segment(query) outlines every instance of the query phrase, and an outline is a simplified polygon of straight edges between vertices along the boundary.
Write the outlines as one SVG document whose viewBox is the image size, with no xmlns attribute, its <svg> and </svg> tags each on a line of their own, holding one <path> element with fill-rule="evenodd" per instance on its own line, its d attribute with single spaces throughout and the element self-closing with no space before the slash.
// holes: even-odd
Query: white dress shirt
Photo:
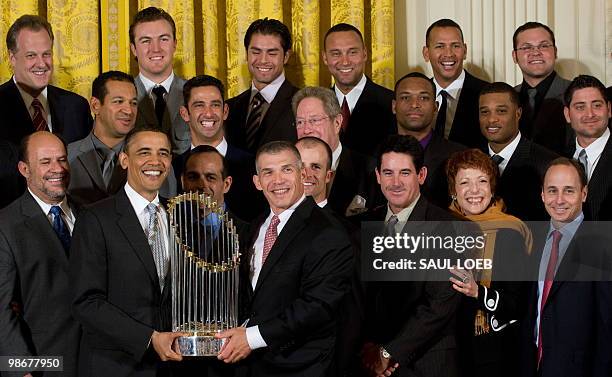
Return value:
<svg viewBox="0 0 612 377">
<path fill-rule="evenodd" d="M 587 159 L 587 180 L 591 180 L 590 179 L 604 150 L 610 136 L 610 131 L 607 127 L 602 135 L 585 148 L 579 145 L 578 140 L 575 141 L 576 149 L 573 158 L 577 160 L 580 153 L 583 149 L 586 151 Z"/>
<path fill-rule="evenodd" d="M 498 166 L 500 175 L 503 173 L 508 163 L 516 149 L 520 141 L 521 137 L 520 130 L 519 132 L 512 142 L 502 149 L 499 153 L 495 153 L 488 144 L 488 150 L 491 157 L 496 154 L 504 158 Z"/>
<path fill-rule="evenodd" d="M 60 203 L 52 205 L 47 203 L 43 201 L 28 188 L 29 193 L 30 193 L 48 219 L 52 226 L 53 220 L 53 215 L 50 213 L 51 207 L 55 205 L 59 206 L 62 211 L 62 218 L 68 227 L 70 234 L 72 234 L 75 222 L 75 217 L 71 209 L 68 204 L 67 197 L 65 197 Z"/>
<path fill-rule="evenodd" d="M 433 80 L 435 84 L 436 88 L 436 100 L 438 103 L 438 110 L 442 103 L 442 98 L 441 91 L 444 90 L 448 93 L 447 98 L 447 104 L 445 124 L 445 136 L 448 136 L 453 122 L 457 107 L 458 101 L 465 79 L 465 70 L 462 71 L 458 78 L 445 88 L 441 87 L 435 78 L 435 76 Z"/>
<path fill-rule="evenodd" d="M 340 106 L 342 106 L 345 96 L 346 98 L 348 107 L 351 113 L 352 113 L 364 89 L 367 82 L 367 78 L 364 74 L 356 86 L 351 89 L 346 95 L 340 91 L 336 85 L 334 85 L 334 90 Z"/>
<path fill-rule="evenodd" d="M 228 147 L 228 143 L 225 138 L 226 137 L 223 137 L 220 143 L 213 147 L 224 157 L 226 156 L 227 151 Z M 191 145 L 190 149 L 193 150 L 196 146 L 192 144 Z"/>
</svg>

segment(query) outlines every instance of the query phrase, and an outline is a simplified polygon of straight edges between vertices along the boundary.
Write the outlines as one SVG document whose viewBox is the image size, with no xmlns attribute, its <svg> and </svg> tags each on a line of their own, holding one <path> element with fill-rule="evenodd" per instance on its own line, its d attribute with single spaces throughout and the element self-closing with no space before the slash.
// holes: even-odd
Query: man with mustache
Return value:
<svg viewBox="0 0 612 377">
<path fill-rule="evenodd" d="M 250 88 L 237 96 L 228 100 L 229 110 L 229 115 L 226 128 L 228 141 L 236 146 L 254 154 L 260 146 L 270 141 L 281 140 L 295 142 L 297 138 L 295 129 L 292 125 L 293 121 L 293 115 L 290 109 L 292 96 L 298 89 L 285 78 L 284 65 L 288 62 L 292 48 L 292 40 L 290 32 L 286 25 L 275 19 L 257 19 L 250 25 L 245 34 L 244 41 L 248 69 L 251 75 L 252 80 Z"/>
<path fill-rule="evenodd" d="M 75 206 L 66 194 L 70 178 L 70 169 L 68 164 L 65 145 L 61 139 L 47 131 L 38 131 L 24 138 L 18 168 L 27 181 L 27 191 L 19 198 L 0 212 L 0 323 L 0 354 L 14 356 L 63 356 L 63 376 L 77 376 L 77 358 L 81 330 L 71 314 L 70 284 L 68 274 L 68 261 L 71 236 L 77 214 Z M 11 372 L 8 376 L 32 376 L 27 372 Z"/>
<path fill-rule="evenodd" d="M 86 136 L 91 129 L 92 121 L 87 100 L 74 93 L 49 84 L 53 70 L 53 45 L 54 35 L 50 24 L 40 16 L 25 15 L 18 18 L 10 27 L 7 34 L 7 45 L 13 77 L 0 86 L 0 111 L 3 115 L 0 121 L 0 137 L 18 146 L 23 137 L 37 131 L 45 130 L 61 136 L 68 143 L 78 140 Z"/>
<path fill-rule="evenodd" d="M 436 100 L 439 105 L 434 130 L 436 137 L 443 137 L 469 147 L 480 148 L 484 147 L 486 142 L 480 133 L 478 127 L 478 95 L 485 82 L 473 76 L 463 68 L 463 62 L 466 58 L 468 45 L 464 42 L 462 30 L 457 23 L 449 19 L 440 19 L 429 26 L 426 32 L 426 44 L 423 48 L 423 56 L 426 62 L 430 62 L 433 73 L 433 79 L 436 86 Z"/>
</svg>

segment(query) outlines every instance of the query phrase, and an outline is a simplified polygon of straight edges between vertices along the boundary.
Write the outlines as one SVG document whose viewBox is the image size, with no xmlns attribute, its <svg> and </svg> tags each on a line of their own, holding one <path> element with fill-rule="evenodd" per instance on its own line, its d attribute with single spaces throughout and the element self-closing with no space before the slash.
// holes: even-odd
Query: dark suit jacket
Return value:
<svg viewBox="0 0 612 377">
<path fill-rule="evenodd" d="M 435 279 L 431 277 L 424 276 L 417 281 L 368 282 L 366 290 L 367 294 L 366 325 L 367 339 L 383 346 L 400 365 L 396 372 L 398 376 L 457 376 L 455 327 L 457 310 L 462 298 L 460 294 L 453 289 L 448 281 Z M 407 225 L 412 221 L 450 221 L 457 220 L 450 213 L 430 203 L 421 195 L 408 220 Z M 365 221 L 384 221 L 387 209 L 386 204 L 361 217 Z M 428 258 L 426 254 L 419 257 Z M 428 275 L 433 272 L 422 272 Z"/>
<path fill-rule="evenodd" d="M 280 140 L 285 140 L 294 143 L 297 139 L 297 132 L 294 125 L 294 116 L 291 106 L 292 97 L 299 90 L 286 79 L 285 79 L 273 100 L 270 104 L 260 124 L 257 136 L 257 142 L 254 148 L 249 150 L 246 143 L 246 123 L 249 110 L 249 105 L 251 93 L 251 87 L 237 96 L 227 100 L 229 107 L 229 114 L 225 123 L 226 137 L 229 143 L 239 148 L 255 154 L 259 146 L 271 141 Z"/>
<path fill-rule="evenodd" d="M 0 209 L 3 208 L 18 198 L 25 190 L 26 186 L 24 178 L 19 172 L 17 167 L 18 163 L 18 152 L 16 146 L 8 141 L 0 139 Z"/>
<path fill-rule="evenodd" d="M 612 135 L 608 140 L 600 158 L 594 170 L 588 183 L 588 193 L 586 202 L 583 207 L 583 211 L 585 216 L 585 220 L 594 221 L 608 221 L 612 220 L 612 176 L 610 172 L 612 168 Z M 573 141 L 567 157 L 572 157 L 575 151 L 575 141 Z"/>
<path fill-rule="evenodd" d="M 553 80 L 531 124 L 521 119 L 520 128 L 522 135 L 540 145 L 560 155 L 565 152 L 574 135 L 573 131 L 565 119 L 563 111 L 563 99 L 564 93 L 571 81 L 565 79 L 557 74 Z M 519 84 L 514 89 L 520 93 L 523 84 Z M 522 103 L 524 108 L 526 103 Z"/>
<path fill-rule="evenodd" d="M 176 155 L 180 154 L 188 150 L 191 144 L 190 133 L 188 124 L 182 118 L 179 112 L 180 106 L 184 105 L 183 92 L 183 88 L 185 80 L 175 74 L 170 90 L 166 96 L 166 110 L 163 117 L 162 126 L 163 131 L 167 133 L 172 143 L 172 152 Z M 139 76 L 135 76 L 135 80 L 138 96 L 138 111 L 136 123 L 136 127 L 141 127 L 145 125 L 150 125 L 157 126 L 158 122 L 153 101 L 146 91 L 143 83 Z"/>
<path fill-rule="evenodd" d="M 46 216 L 30 193 L 26 191 L 22 196 L 0 212 L 0 324 L 0 353 L 4 355 L 27 356 L 63 356 L 64 376 L 77 376 L 77 359 L 80 336 L 80 327 L 71 314 L 71 302 L 67 254 Z M 21 308 L 22 314 L 17 316 L 11 309 L 10 302 L 17 302 Z M 13 373 L 3 372 L 8 376 L 24 376 L 24 372 Z M 73 205 L 71 209 L 76 213 L 76 209 Z"/>
<path fill-rule="evenodd" d="M 341 133 L 341 141 L 343 145 L 353 149 L 356 151 L 369 156 L 375 156 L 377 146 L 389 135 L 397 133 L 396 126 L 396 120 L 392 110 L 392 101 L 394 97 L 394 92 L 375 83 L 368 77 L 363 91 L 360 96 L 351 114 L 346 132 Z"/>
<path fill-rule="evenodd" d="M 83 211 L 77 221 L 71 247 L 70 278 L 73 291 L 73 314 L 83 327 L 83 338 L 80 346 L 79 363 L 79 376 L 156 376 L 160 361 L 149 343 L 153 331 L 169 331 L 171 326 L 169 292 L 169 275 L 162 294 L 153 256 L 145 234 L 124 189 L 114 196 L 100 201 Z"/>
<path fill-rule="evenodd" d="M 461 90 L 454 117 L 448 139 L 471 148 L 483 148 L 486 144 L 486 140 L 480 131 L 479 114 L 479 93 L 486 82 L 477 78 L 465 70 L 465 78 L 463 86 Z M 435 134 L 439 137 L 443 136 L 442 130 L 438 130 Z"/>
<path fill-rule="evenodd" d="M 427 168 L 427 177 L 421 189 L 423 193 L 431 203 L 442 208 L 448 208 L 450 201 L 450 196 L 448 192 L 448 181 L 445 170 L 447 161 L 452 154 L 458 151 L 466 149 L 466 147 L 462 145 L 443 138 L 433 137 L 424 150 L 424 164 Z"/>
<path fill-rule="evenodd" d="M 245 362 L 252 376 L 324 376 L 328 373 L 334 354 L 339 305 L 349 291 L 352 262 L 351 244 L 344 229 L 328 214 L 318 207 L 310 197 L 306 197 L 291 216 L 276 240 L 260 273 L 255 289 L 252 289 L 249 273 L 252 250 L 249 246 L 242 268 L 241 283 L 242 318 L 249 318 L 248 326 L 258 325 L 260 333 L 268 346 L 254 351 Z M 265 218 L 263 215 L 252 227 L 250 246 L 254 243 Z"/>
<path fill-rule="evenodd" d="M 50 110 L 53 133 L 62 137 L 67 144 L 83 138 L 91 131 L 93 122 L 90 111 L 89 105 L 86 99 L 77 94 L 48 84 L 47 89 L 47 98 Z M 0 114 L 4 114 L 0 120 L 0 138 L 7 140 L 18 146 L 23 137 L 35 131 L 31 117 L 18 89 L 11 77 L 9 80 L 0 86 Z"/>
<path fill-rule="evenodd" d="M 372 208 L 381 203 L 376 203 L 378 199 L 379 187 L 376 183 L 375 170 L 376 164 L 373 158 L 362 154 L 351 149 L 343 145 L 339 160 L 337 169 L 334 176 L 328 198 L 328 206 L 333 210 L 339 214 L 345 216 L 347 208 L 357 194 L 366 199 L 365 208 Z"/>
<path fill-rule="evenodd" d="M 539 373 L 537 371 L 537 346 L 535 342 L 535 330 L 538 308 L 538 294 L 537 271 L 542 255 L 549 223 L 536 224 L 534 231 L 533 268 L 536 282 L 531 283 L 529 303 L 524 323 L 522 327 L 522 352 L 521 365 L 524 377 L 566 377 L 575 376 L 602 377 L 612 375 L 612 284 L 609 279 L 597 281 L 585 281 L 585 276 L 581 276 L 580 267 L 585 256 L 599 250 L 594 250 L 593 245 L 609 248 L 610 241 L 598 242 L 594 237 L 602 236 L 591 234 L 591 224 L 582 223 L 570 243 L 563 258 L 559 263 L 555 277 L 541 316 L 541 327 L 543 354 Z M 600 280 L 596 277 L 592 280 Z"/>
<path fill-rule="evenodd" d="M 503 199 L 507 209 L 506 213 L 513 215 L 524 221 L 545 221 L 549 218 L 541 199 L 542 184 L 548 163 L 559 156 L 554 153 L 527 139 L 521 135 L 519 143 L 497 183 L 496 195 Z"/>
</svg>

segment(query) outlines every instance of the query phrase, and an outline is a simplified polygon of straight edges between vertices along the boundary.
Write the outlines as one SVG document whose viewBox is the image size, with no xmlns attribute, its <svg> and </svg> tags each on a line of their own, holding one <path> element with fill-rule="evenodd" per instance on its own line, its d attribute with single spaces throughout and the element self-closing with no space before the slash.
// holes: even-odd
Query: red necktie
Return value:
<svg viewBox="0 0 612 377">
<path fill-rule="evenodd" d="M 538 369 L 540 365 L 542 357 L 542 324 L 544 309 L 549 293 L 553 283 L 559 254 L 559 243 L 563 235 L 557 230 L 552 231 L 553 241 L 551 249 L 551 254 L 548 262 L 545 279 L 542 292 L 542 297 L 540 309 L 540 320 L 538 336 Z"/>
<path fill-rule="evenodd" d="M 280 222 L 279 216 L 273 215 L 271 222 L 265 234 L 264 241 L 263 253 L 262 258 L 262 267 L 265 262 L 269 254 L 271 249 L 275 242 L 278 235 L 277 232 L 277 228 Z"/>
<path fill-rule="evenodd" d="M 33 119 L 32 119 L 34 127 L 36 131 L 44 131 L 48 130 L 48 126 L 44 114 L 43 108 L 41 102 L 36 98 L 34 98 L 31 105 L 34 110 Z"/>
<path fill-rule="evenodd" d="M 341 130 L 345 132 L 348 126 L 350 115 L 350 110 L 345 96 L 341 107 L 342 119 L 342 121 Z"/>
</svg>

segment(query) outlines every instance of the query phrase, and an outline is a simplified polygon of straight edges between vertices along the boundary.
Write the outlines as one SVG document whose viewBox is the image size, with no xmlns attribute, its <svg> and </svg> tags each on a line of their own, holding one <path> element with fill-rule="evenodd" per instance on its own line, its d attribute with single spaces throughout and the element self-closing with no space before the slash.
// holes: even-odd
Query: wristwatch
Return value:
<svg viewBox="0 0 612 377">
<path fill-rule="evenodd" d="M 380 353 L 383 358 L 387 359 L 391 359 L 391 356 L 389 352 L 381 346 L 380 349 Z"/>
</svg>

